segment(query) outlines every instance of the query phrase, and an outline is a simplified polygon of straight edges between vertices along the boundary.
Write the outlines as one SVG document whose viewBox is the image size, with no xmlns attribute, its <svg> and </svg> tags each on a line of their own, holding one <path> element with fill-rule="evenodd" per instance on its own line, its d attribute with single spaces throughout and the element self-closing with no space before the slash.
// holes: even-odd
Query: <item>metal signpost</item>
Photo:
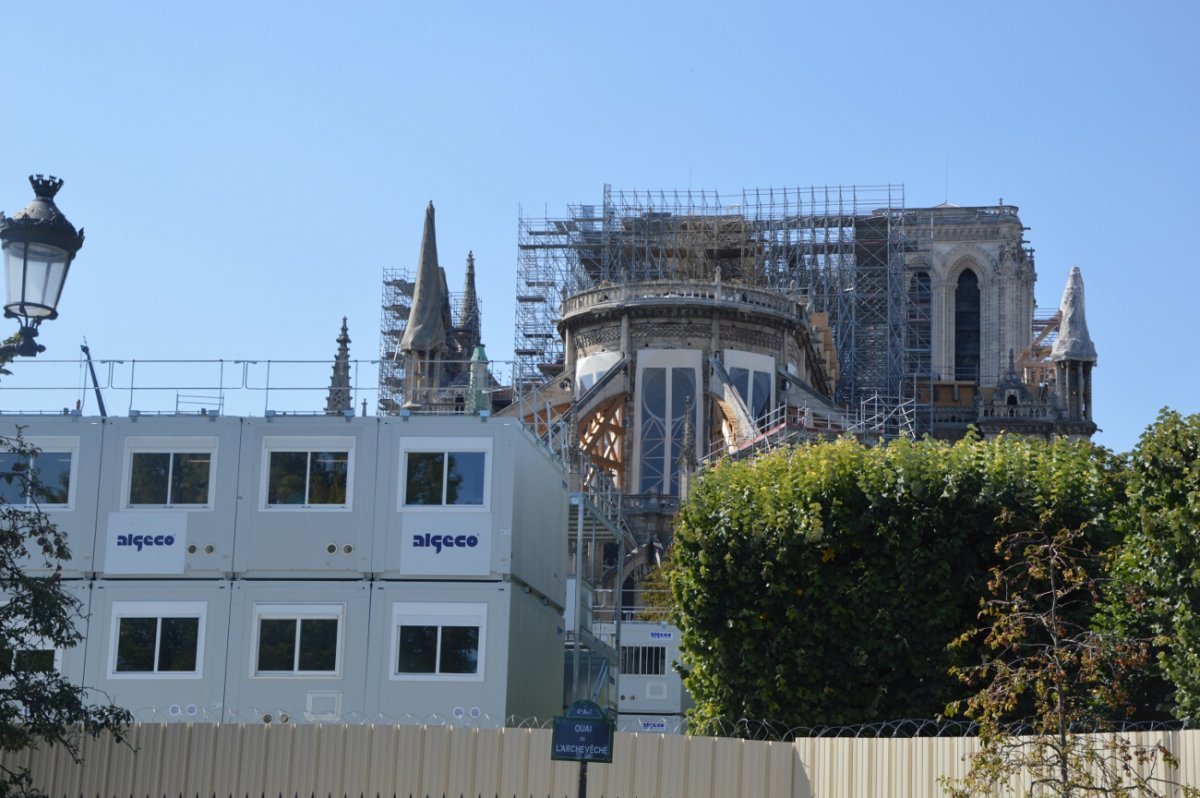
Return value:
<svg viewBox="0 0 1200 798">
<path fill-rule="evenodd" d="M 571 704 L 565 716 L 556 716 L 553 723 L 551 760 L 580 762 L 578 798 L 586 798 L 587 772 L 588 762 L 612 763 L 614 724 L 602 708 L 592 701 L 582 700 Z"/>
</svg>

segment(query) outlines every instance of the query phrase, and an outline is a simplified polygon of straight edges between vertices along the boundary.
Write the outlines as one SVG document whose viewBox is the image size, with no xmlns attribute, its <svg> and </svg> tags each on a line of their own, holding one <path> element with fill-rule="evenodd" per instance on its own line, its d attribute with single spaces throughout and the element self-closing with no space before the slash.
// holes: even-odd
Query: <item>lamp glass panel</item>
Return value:
<svg viewBox="0 0 1200 798">
<path fill-rule="evenodd" d="M 20 315 L 32 318 L 43 318 L 52 314 L 59 300 L 70 258 L 69 252 L 61 248 L 33 242 L 13 242 L 5 246 L 5 265 L 7 277 L 7 307 Z"/>
</svg>

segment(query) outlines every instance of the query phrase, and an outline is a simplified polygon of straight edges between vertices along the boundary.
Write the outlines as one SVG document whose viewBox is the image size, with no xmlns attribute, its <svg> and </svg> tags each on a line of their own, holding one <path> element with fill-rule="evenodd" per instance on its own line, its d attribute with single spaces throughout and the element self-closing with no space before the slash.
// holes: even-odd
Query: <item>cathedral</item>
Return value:
<svg viewBox="0 0 1200 798">
<path fill-rule="evenodd" d="M 901 187 L 748 190 L 732 197 L 706 193 L 605 191 L 600 205 L 572 205 L 561 218 L 520 219 L 514 374 L 500 381 L 482 354 L 472 256 L 467 257 L 466 286 L 455 307 L 437 257 L 432 204 L 427 211 L 418 274 L 391 295 L 396 318 L 389 325 L 385 298 L 385 360 L 380 412 L 484 412 L 523 416 L 532 429 L 554 430 L 554 445 L 569 454 L 581 482 L 620 496 L 613 538 L 601 555 L 607 584 L 618 578 L 631 591 L 670 543 L 672 519 L 691 479 L 708 463 L 806 439 L 850 434 L 869 441 L 905 435 L 958 439 L 973 427 L 980 435 L 1092 436 L 1092 371 L 1098 357 L 1086 325 L 1082 275 L 1072 267 L 1058 308 L 1046 313 L 1036 308 L 1034 253 L 1015 205 L 906 207 Z"/>
</svg>

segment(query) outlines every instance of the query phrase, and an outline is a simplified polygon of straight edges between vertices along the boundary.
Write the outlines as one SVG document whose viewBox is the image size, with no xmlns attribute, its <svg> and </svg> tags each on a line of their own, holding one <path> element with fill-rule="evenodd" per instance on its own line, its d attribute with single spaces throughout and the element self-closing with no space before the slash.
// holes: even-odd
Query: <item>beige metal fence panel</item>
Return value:
<svg viewBox="0 0 1200 798">
<path fill-rule="evenodd" d="M 145 736 L 149 733 L 144 726 L 132 729 L 128 738 L 129 746 L 112 745 L 107 748 L 101 758 L 103 763 L 103 779 L 97 779 L 94 786 L 85 781 L 84 790 L 85 794 L 103 793 L 110 790 L 112 794 L 144 794 L 149 795 L 152 784 L 143 780 L 143 768 L 149 769 L 152 765 L 149 755 L 145 759 L 146 765 L 142 764 L 141 751 L 146 750 L 142 743 Z M 92 760 L 88 759 L 86 764 L 90 767 Z"/>
<path fill-rule="evenodd" d="M 676 774 L 676 778 L 682 776 L 684 782 L 678 793 L 689 798 L 723 798 L 722 794 L 716 791 L 714 772 L 717 758 L 716 753 L 720 739 L 708 737 L 687 738 L 685 749 L 686 770 L 681 774 Z"/>
<path fill-rule="evenodd" d="M 448 761 L 447 787 L 445 791 L 447 795 L 477 795 L 495 788 L 491 785 L 477 788 L 476 780 L 479 775 L 478 770 L 477 744 L 481 735 L 477 732 L 470 734 L 451 734 Z M 499 736 L 494 734 L 488 734 L 489 738 Z"/>
<path fill-rule="evenodd" d="M 663 795 L 661 763 L 661 734 L 630 734 L 621 736 L 622 740 L 628 740 L 629 767 L 622 767 L 616 764 L 602 766 L 608 772 L 628 774 L 628 786 L 619 792 L 615 790 L 605 794 L 654 795 Z M 614 746 L 614 762 L 621 762 L 616 759 L 617 751 Z"/>
<path fill-rule="evenodd" d="M 691 783 L 698 778 L 695 761 L 692 756 L 700 747 L 689 745 L 690 739 L 676 735 L 663 735 L 659 747 L 657 795 L 661 798 L 689 798 L 700 795 L 699 791 L 691 788 Z M 701 779 L 707 783 L 707 773 L 699 775 Z"/>
<path fill-rule="evenodd" d="M 4 756 L 5 764 L 30 766 L 37 785 L 54 798 L 186 798 L 349 796 L 476 796 L 508 798 L 562 798 L 576 795 L 578 764 L 551 761 L 549 729 L 457 729 L 447 727 L 169 724 L 132 726 L 128 745 L 117 744 L 108 736 L 82 742 L 85 763 L 77 766 L 60 747 Z M 788 743 L 617 733 L 613 763 L 589 765 L 589 797 L 602 798 L 872 798 L 943 795 L 939 778 L 964 776 L 977 742 L 970 738 L 864 739 L 802 739 Z M 1138 745 L 1164 744 L 1183 763 L 1177 771 L 1159 764 L 1155 775 L 1185 784 L 1200 785 L 1200 731 L 1130 734 Z M 1016 797 L 1029 794 L 1027 779 L 1014 785 Z"/>
<path fill-rule="evenodd" d="M 501 745 L 497 796 L 529 796 L 533 794 L 529 784 L 531 752 L 535 736 L 524 730 L 512 729 L 505 729 L 497 736 L 501 741 Z"/>
<path fill-rule="evenodd" d="M 501 777 L 501 764 L 504 754 L 504 746 L 509 740 L 504 733 L 498 734 L 473 734 L 475 750 L 473 769 L 474 786 L 471 793 L 463 793 L 478 796 L 486 793 L 495 796 Z"/>
</svg>

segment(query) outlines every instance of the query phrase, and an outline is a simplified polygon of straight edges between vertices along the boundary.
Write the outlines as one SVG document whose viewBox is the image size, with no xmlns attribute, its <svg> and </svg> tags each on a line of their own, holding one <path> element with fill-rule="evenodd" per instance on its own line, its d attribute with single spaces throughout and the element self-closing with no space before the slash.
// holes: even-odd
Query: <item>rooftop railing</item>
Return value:
<svg viewBox="0 0 1200 798">
<path fill-rule="evenodd" d="M 668 279 L 596 286 L 567 297 L 563 305 L 563 317 L 601 306 L 635 303 L 641 300 L 695 302 L 748 305 L 777 314 L 794 318 L 804 313 L 793 299 L 777 291 L 735 282 L 724 283 L 704 280 Z"/>
<path fill-rule="evenodd" d="M 0 414 L 54 414 L 101 415 L 98 396 L 102 398 L 109 415 L 190 414 L 248 416 L 325 414 L 331 389 L 344 390 L 352 415 L 378 415 L 380 392 L 380 359 L 348 361 L 348 389 L 331 386 L 332 360 L 218 359 L 214 360 L 94 359 L 95 383 L 83 358 L 72 360 L 41 358 L 22 360 L 9 366 L 10 374 L 0 376 Z M 443 366 L 458 367 L 463 383 L 436 390 L 437 401 L 413 408 L 411 412 L 448 413 L 468 411 L 468 363 L 444 362 Z M 488 361 L 486 382 L 481 389 L 489 408 L 492 395 L 509 389 L 514 364 L 510 361 Z"/>
</svg>

